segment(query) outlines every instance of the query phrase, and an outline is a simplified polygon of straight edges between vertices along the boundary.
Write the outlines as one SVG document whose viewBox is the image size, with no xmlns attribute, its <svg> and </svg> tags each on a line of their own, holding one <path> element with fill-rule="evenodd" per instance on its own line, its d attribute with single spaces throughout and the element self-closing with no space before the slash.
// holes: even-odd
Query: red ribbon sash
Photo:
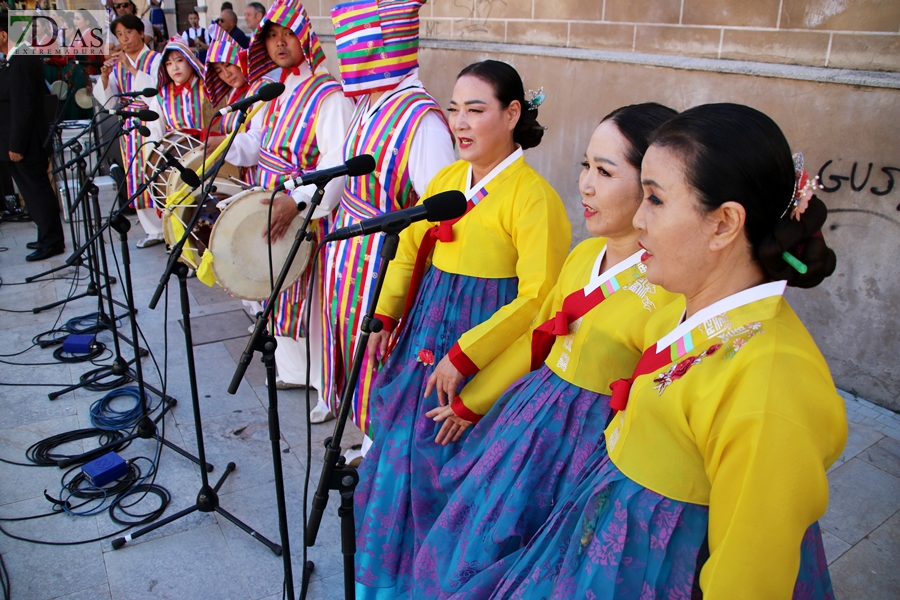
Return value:
<svg viewBox="0 0 900 600">
<path fill-rule="evenodd" d="M 427 230 L 420 244 L 417 254 L 411 278 L 410 286 L 402 315 L 392 336 L 392 342 L 386 354 L 390 354 L 410 313 L 423 278 L 427 261 L 438 240 L 447 243 L 454 241 L 452 226 L 460 220 L 477 205 L 470 200 L 467 204 L 466 211 L 462 216 L 452 220 L 443 221 Z"/>
<path fill-rule="evenodd" d="M 561 309 L 555 316 L 539 326 L 532 332 L 531 355 L 531 370 L 535 370 L 545 361 L 551 350 L 556 337 L 569 334 L 569 325 L 574 321 L 580 318 L 602 303 L 608 297 L 602 285 L 586 296 L 583 289 L 573 292 L 564 299 Z"/>
<path fill-rule="evenodd" d="M 638 377 L 659 370 L 673 362 L 671 357 L 670 346 L 668 346 L 658 353 L 656 351 L 656 344 L 653 344 L 643 353 L 631 377 L 615 381 L 610 384 L 612 392 L 610 406 L 613 410 L 620 411 L 625 409 L 633 382 Z"/>
</svg>

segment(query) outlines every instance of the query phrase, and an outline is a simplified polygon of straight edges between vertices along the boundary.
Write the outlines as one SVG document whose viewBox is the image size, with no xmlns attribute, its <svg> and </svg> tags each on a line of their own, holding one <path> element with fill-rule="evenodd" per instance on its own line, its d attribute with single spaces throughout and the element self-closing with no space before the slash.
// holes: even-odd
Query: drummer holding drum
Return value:
<svg viewBox="0 0 900 600">
<path fill-rule="evenodd" d="M 248 48 L 249 82 L 254 85 L 280 66 L 281 70 L 270 75 L 285 84 L 285 90 L 279 97 L 265 105 L 253 118 L 247 133 L 236 135 L 226 161 L 242 167 L 257 164 L 257 182 L 265 189 L 272 190 L 287 179 L 344 163 L 342 143 L 353 114 L 354 103 L 342 93 L 342 87 L 321 65 L 325 57 L 303 5 L 297 0 L 276 0 L 266 14 Z M 306 356 L 304 338 L 308 335 L 311 345 L 311 387 L 321 391 L 322 326 L 320 290 L 310 299 L 305 298 L 310 274 L 307 269 L 297 282 L 280 295 L 273 310 L 277 342 L 276 361 L 280 388 L 295 387 L 306 383 Z M 291 226 L 302 222 L 301 202 L 309 203 L 316 186 L 305 186 L 294 190 L 291 196 L 277 194 L 272 207 L 271 239 L 273 243 L 283 239 Z M 343 181 L 337 177 L 326 186 L 324 197 L 314 214 L 312 228 L 319 240 L 341 196 Z M 303 321 L 307 299 L 313 302 L 310 332 L 306 331 Z M 259 234 L 264 240 L 269 233 L 264 226 Z M 316 273 L 317 287 L 322 280 L 322 273 Z M 280 263 L 272 266 L 276 274 Z"/>
</svg>

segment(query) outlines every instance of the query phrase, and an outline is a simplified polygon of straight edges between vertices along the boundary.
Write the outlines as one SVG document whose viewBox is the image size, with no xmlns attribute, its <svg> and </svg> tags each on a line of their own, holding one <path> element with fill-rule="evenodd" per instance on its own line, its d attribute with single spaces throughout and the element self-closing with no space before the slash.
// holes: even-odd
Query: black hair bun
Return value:
<svg viewBox="0 0 900 600">
<path fill-rule="evenodd" d="M 836 270 L 836 255 L 826 244 L 821 232 L 822 227 L 827 219 L 827 206 L 814 195 L 799 221 L 786 216 L 777 223 L 773 232 L 760 243 L 757 255 L 768 277 L 773 280 L 787 280 L 789 286 L 803 288 L 811 288 L 816 286 Z M 785 251 L 789 252 L 806 265 L 808 270 L 804 275 L 800 273 L 786 262 L 782 256 Z"/>
<path fill-rule="evenodd" d="M 523 150 L 535 147 L 539 145 L 544 134 L 544 127 L 539 124 L 537 120 L 537 109 L 529 109 L 527 103 L 522 107 L 519 120 L 514 130 L 513 135 L 514 142 L 520 145 Z"/>
</svg>

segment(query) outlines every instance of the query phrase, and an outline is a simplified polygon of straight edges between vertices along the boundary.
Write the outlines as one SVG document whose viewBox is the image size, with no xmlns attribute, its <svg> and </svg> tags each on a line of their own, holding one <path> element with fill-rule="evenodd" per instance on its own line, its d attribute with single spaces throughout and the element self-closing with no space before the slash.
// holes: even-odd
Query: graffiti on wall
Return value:
<svg viewBox="0 0 900 600">
<path fill-rule="evenodd" d="M 879 171 L 875 171 L 875 164 L 870 162 L 866 166 L 862 166 L 858 161 L 854 162 L 848 174 L 840 174 L 836 168 L 832 167 L 834 160 L 827 160 L 818 171 L 819 180 L 825 193 L 834 193 L 840 190 L 846 181 L 852 192 L 865 192 L 878 196 L 886 196 L 895 190 L 895 173 L 900 174 L 900 167 L 882 166 Z M 900 210 L 899 204 L 896 210 Z"/>
<path fill-rule="evenodd" d="M 894 193 L 900 193 L 900 181 L 895 186 L 895 173 L 900 175 L 900 167 L 883 166 L 876 170 L 874 163 L 862 164 L 855 160 L 849 170 L 841 172 L 834 164 L 834 160 L 830 159 L 825 162 L 818 171 L 819 182 L 822 186 L 822 192 L 832 194 L 848 187 L 851 193 L 859 193 L 870 194 L 878 198 Z M 875 210 L 859 208 L 829 208 L 829 213 L 864 213 L 887 221 L 900 228 L 900 221 Z M 832 223 L 831 230 L 837 229 L 838 223 Z M 900 203 L 895 209 L 900 212 Z"/>
</svg>

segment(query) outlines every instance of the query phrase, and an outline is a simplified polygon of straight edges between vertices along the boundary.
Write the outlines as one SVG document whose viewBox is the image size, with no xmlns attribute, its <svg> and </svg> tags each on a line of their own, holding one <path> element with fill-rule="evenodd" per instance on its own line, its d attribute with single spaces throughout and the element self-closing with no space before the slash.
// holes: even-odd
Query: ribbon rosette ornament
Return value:
<svg viewBox="0 0 900 600">
<path fill-rule="evenodd" d="M 793 197 L 784 214 L 790 213 L 791 219 L 800 220 L 801 216 L 806 210 L 816 190 L 824 188 L 819 183 L 819 177 L 809 178 L 808 174 L 804 167 L 804 159 L 802 153 L 799 152 L 793 155 L 795 172 L 795 184 Z"/>
<path fill-rule="evenodd" d="M 685 375 L 690 368 L 702 362 L 702 359 L 712 355 L 722 347 L 722 344 L 714 344 L 697 356 L 691 356 L 686 358 L 672 366 L 667 372 L 660 373 L 658 377 L 654 380 L 655 388 L 660 396 L 668 386 Z"/>
<path fill-rule="evenodd" d="M 431 366 L 434 365 L 434 355 L 432 351 L 427 349 L 420 349 L 417 355 L 417 362 L 422 363 L 427 366 Z"/>
</svg>

